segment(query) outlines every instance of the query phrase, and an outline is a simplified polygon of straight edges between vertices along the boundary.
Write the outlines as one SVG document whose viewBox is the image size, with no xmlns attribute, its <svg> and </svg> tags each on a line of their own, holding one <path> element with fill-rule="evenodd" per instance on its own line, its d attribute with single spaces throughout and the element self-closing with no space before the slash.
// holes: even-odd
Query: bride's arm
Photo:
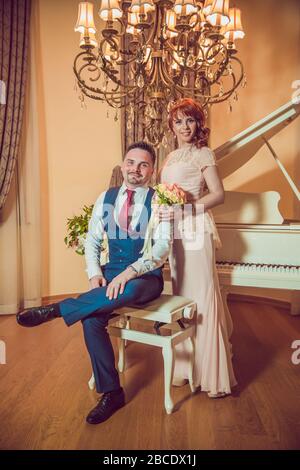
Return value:
<svg viewBox="0 0 300 470">
<path fill-rule="evenodd" d="M 224 203 L 225 195 L 223 184 L 221 179 L 219 176 L 217 166 L 213 165 L 211 166 L 207 166 L 203 171 L 203 175 L 208 189 L 208 193 L 198 200 L 196 204 L 204 204 L 204 211 L 205 211 L 223 203 Z"/>
</svg>

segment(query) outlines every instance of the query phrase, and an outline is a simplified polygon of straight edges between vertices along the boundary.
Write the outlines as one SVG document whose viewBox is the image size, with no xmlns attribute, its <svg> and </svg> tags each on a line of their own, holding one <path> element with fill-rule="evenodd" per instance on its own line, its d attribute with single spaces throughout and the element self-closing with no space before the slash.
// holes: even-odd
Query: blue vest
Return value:
<svg viewBox="0 0 300 470">
<path fill-rule="evenodd" d="M 120 272 L 124 270 L 135 261 L 142 256 L 141 251 L 144 245 L 144 241 L 147 228 L 151 213 L 151 203 L 154 192 L 153 188 L 149 188 L 141 215 L 134 232 L 129 235 L 116 223 L 114 216 L 115 203 L 121 187 L 112 187 L 106 192 L 103 203 L 103 214 L 104 230 L 106 231 L 108 239 L 109 255 L 109 261 L 105 266 L 105 270 L 109 269 L 116 270 Z M 149 272 L 150 273 L 162 277 L 162 268 L 159 268 Z"/>
</svg>

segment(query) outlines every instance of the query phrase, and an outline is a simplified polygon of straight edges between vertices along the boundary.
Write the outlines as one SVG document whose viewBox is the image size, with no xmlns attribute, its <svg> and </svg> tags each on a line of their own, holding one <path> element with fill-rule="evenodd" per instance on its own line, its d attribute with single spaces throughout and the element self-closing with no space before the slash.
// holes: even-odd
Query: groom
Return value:
<svg viewBox="0 0 300 470">
<path fill-rule="evenodd" d="M 89 226 L 85 248 L 87 269 L 91 290 L 82 294 L 76 299 L 72 298 L 44 307 L 33 308 L 17 315 L 17 321 L 21 326 L 32 327 L 57 318 L 62 317 L 68 327 L 78 321 L 82 321 L 85 341 L 90 356 L 94 374 L 97 392 L 103 393 L 101 400 L 90 412 L 86 419 L 89 424 L 97 424 L 106 420 L 118 409 L 125 405 L 124 391 L 120 386 L 118 373 L 115 367 L 114 353 L 110 339 L 106 329 L 110 315 L 115 309 L 131 304 L 145 303 L 159 297 L 163 289 L 162 266 L 168 255 L 170 247 L 170 223 L 162 220 L 154 231 L 152 243 L 152 257 L 148 259 L 140 253 L 144 244 L 144 238 L 151 212 L 151 202 L 154 190 L 148 186 L 154 170 L 155 152 L 152 146 L 144 142 L 136 142 L 128 148 L 121 167 L 124 181 L 121 187 L 112 188 L 101 194 L 95 204 Z M 105 232 L 108 242 L 109 260 L 104 266 L 100 266 L 100 246 Z"/>
</svg>

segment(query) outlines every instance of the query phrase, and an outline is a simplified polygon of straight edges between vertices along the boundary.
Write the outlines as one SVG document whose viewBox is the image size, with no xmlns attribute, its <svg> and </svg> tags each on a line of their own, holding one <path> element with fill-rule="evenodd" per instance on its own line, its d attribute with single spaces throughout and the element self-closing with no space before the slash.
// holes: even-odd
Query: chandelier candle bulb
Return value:
<svg viewBox="0 0 300 470">
<path fill-rule="evenodd" d="M 225 26 L 229 23 L 230 20 L 229 15 L 229 0 L 214 0 L 210 13 L 207 15 L 206 19 L 214 26 L 220 27 Z"/>
<path fill-rule="evenodd" d="M 241 13 L 240 9 L 236 8 L 230 8 L 229 11 L 230 21 L 226 27 L 224 29 L 224 34 L 225 38 L 229 40 L 230 42 L 234 42 L 235 39 L 243 39 L 245 35 L 242 25 L 241 20 Z"/>
<path fill-rule="evenodd" d="M 175 28 L 176 28 L 176 13 L 172 10 L 167 10 L 166 13 L 166 17 L 165 21 L 167 29 L 166 33 L 169 38 L 175 37 L 179 34 L 178 33 Z"/>
<path fill-rule="evenodd" d="M 99 15 L 102 20 L 107 21 L 116 21 L 117 19 L 122 17 L 123 13 L 119 6 L 119 4 L 118 0 L 102 0 L 101 2 L 101 6 L 99 10 Z"/>
<path fill-rule="evenodd" d="M 196 13 L 198 10 L 194 0 L 176 0 L 175 2 L 174 9 L 175 13 L 179 16 L 187 16 Z"/>
<path fill-rule="evenodd" d="M 153 2 L 153 0 L 132 0 L 131 6 L 128 10 L 132 13 L 135 13 L 139 15 L 146 15 L 146 14 L 155 10 L 155 6 Z"/>
<path fill-rule="evenodd" d="M 79 3 L 78 12 L 78 17 L 77 22 L 75 28 L 75 32 L 79 32 L 82 34 L 87 34 L 87 32 L 95 34 L 96 30 L 94 22 L 93 9 L 93 4 L 89 2 L 81 2 Z"/>
<path fill-rule="evenodd" d="M 86 28 L 86 32 L 80 35 L 80 47 L 84 48 L 89 47 L 93 48 L 98 47 L 98 43 L 97 41 L 94 33 L 89 33 L 87 29 Z"/>
<path fill-rule="evenodd" d="M 210 12 L 212 8 L 212 6 L 214 2 L 214 0 L 205 0 L 204 7 L 203 5 L 202 11 L 205 16 L 207 16 Z"/>
<path fill-rule="evenodd" d="M 128 22 L 130 26 L 136 26 L 139 22 L 138 14 L 137 13 L 133 13 L 129 12 L 128 15 Z"/>
</svg>

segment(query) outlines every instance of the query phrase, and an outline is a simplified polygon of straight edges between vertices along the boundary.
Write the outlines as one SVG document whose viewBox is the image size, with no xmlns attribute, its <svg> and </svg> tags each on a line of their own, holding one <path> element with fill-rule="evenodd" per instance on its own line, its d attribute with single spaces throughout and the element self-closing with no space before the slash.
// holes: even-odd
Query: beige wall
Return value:
<svg viewBox="0 0 300 470">
<path fill-rule="evenodd" d="M 43 281 L 42 296 L 84 291 L 87 287 L 84 259 L 66 247 L 63 240 L 66 234 L 66 219 L 81 210 L 83 205 L 93 203 L 100 192 L 106 188 L 109 182 L 113 166 L 121 161 L 120 122 L 115 122 L 110 111 L 110 118 L 106 118 L 107 106 L 93 100 L 87 101 L 87 110 L 81 110 L 79 101 L 74 88 L 73 60 L 79 49 L 79 33 L 73 32 L 77 17 L 78 0 L 38 0 L 35 5 L 38 9 L 35 16 L 35 26 L 38 30 L 38 55 L 37 60 L 39 75 L 39 95 L 38 106 L 41 142 L 42 207 L 43 231 Z"/>
<path fill-rule="evenodd" d="M 236 42 L 240 57 L 243 63 L 247 77 L 247 88 L 240 88 L 238 92 L 239 97 L 238 102 L 233 102 L 233 112 L 228 114 L 228 103 L 213 106 L 211 114 L 211 144 L 214 148 L 278 108 L 292 99 L 292 82 L 300 79 L 300 0 L 287 0 L 283 2 L 278 0 L 236 0 L 235 4 L 242 9 L 242 21 L 246 35 L 244 39 Z M 275 190 L 281 194 L 280 210 L 285 218 L 300 217 L 299 204 L 268 150 L 264 147 L 257 155 L 242 168 L 224 180 L 226 190 L 234 190 L 256 192 Z M 299 118 L 271 140 L 272 145 L 295 182 L 300 183 L 300 146 L 299 141 L 300 123 Z"/>
</svg>

